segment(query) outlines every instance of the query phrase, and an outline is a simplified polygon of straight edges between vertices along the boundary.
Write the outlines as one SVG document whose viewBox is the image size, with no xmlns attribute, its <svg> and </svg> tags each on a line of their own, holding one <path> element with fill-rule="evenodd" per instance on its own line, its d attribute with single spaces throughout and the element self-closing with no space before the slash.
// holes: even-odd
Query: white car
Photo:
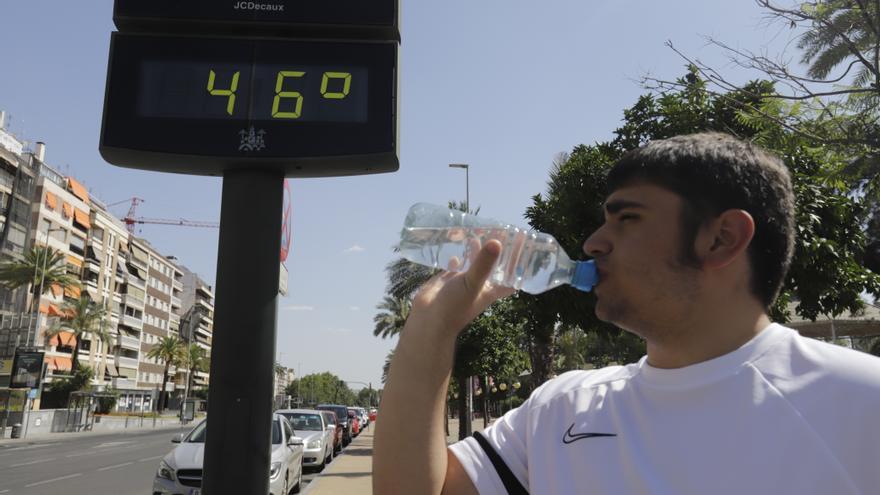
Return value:
<svg viewBox="0 0 880 495">
<path fill-rule="evenodd" d="M 292 426 L 295 435 L 302 437 L 305 447 L 303 458 L 303 467 L 316 467 L 319 472 L 334 458 L 334 441 L 335 429 L 329 428 L 321 411 L 308 409 L 286 409 L 274 411 L 275 413 L 284 416 Z"/>
<path fill-rule="evenodd" d="M 152 494 L 157 495 L 201 495 L 203 460 L 207 420 L 203 420 L 187 435 L 178 434 L 171 441 L 180 444 L 161 460 L 153 483 Z M 287 495 L 291 493 L 299 493 L 302 477 L 303 439 L 295 436 L 287 420 L 283 417 L 275 414 L 272 421 L 272 437 L 269 492 L 272 495 Z"/>
</svg>

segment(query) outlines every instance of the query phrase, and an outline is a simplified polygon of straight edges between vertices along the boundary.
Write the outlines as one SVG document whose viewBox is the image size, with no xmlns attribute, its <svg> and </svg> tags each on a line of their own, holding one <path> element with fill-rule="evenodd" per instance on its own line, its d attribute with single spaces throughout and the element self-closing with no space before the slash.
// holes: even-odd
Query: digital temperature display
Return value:
<svg viewBox="0 0 880 495">
<path fill-rule="evenodd" d="M 297 65 L 271 65 L 259 64 L 239 65 L 219 62 L 209 63 L 146 61 L 142 64 L 138 108 L 139 114 L 146 117 L 201 118 L 296 121 L 351 122 L 366 122 L 368 118 L 368 71 L 362 67 Z"/>
<path fill-rule="evenodd" d="M 196 174 L 221 175 L 229 169 L 258 167 L 282 169 L 288 177 L 326 176 L 384 172 L 397 170 L 397 67 L 398 45 L 397 41 L 319 40 L 231 37 L 183 36 L 164 34 L 114 33 L 112 38 L 100 149 L 105 160 L 120 166 Z"/>
</svg>

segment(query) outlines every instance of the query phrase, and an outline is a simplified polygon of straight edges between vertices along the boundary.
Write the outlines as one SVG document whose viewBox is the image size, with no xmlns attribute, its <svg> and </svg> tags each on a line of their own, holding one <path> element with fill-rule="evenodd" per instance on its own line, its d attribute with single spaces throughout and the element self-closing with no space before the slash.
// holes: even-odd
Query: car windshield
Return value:
<svg viewBox="0 0 880 495">
<path fill-rule="evenodd" d="M 279 420 L 272 421 L 272 444 L 281 444 L 282 442 L 281 426 Z"/>
<path fill-rule="evenodd" d="M 185 442 L 194 443 L 205 443 L 206 429 L 206 421 L 203 421 L 191 432 Z"/>
<path fill-rule="evenodd" d="M 316 414 L 302 413 L 288 413 L 283 415 L 286 416 L 290 422 L 294 430 L 318 431 L 322 431 L 322 423 L 320 415 Z"/>
</svg>

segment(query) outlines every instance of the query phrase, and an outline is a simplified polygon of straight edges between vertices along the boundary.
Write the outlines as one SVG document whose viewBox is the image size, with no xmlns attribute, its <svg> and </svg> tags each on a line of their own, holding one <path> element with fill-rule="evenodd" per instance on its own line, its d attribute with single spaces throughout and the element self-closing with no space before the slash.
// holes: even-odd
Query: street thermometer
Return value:
<svg viewBox="0 0 880 495">
<path fill-rule="evenodd" d="M 398 169 L 398 48 L 400 41 L 398 0 L 114 0 L 114 23 L 119 31 L 112 33 L 99 149 L 104 159 L 115 165 L 144 170 L 223 177 L 223 184 L 209 396 L 210 409 L 201 486 L 192 488 L 191 495 L 268 493 L 275 348 L 284 177 L 324 177 L 392 172 Z"/>
<path fill-rule="evenodd" d="M 398 101 L 397 94 L 398 38 L 395 1 L 290 2 L 262 3 L 243 1 L 116 0 L 114 20 L 121 31 L 112 34 L 100 146 L 101 156 L 114 165 L 150 170 L 216 176 L 230 170 L 254 168 L 279 171 L 288 177 L 322 177 L 395 171 L 399 168 L 397 130 Z M 345 39 L 355 34 L 362 39 Z M 313 37 L 322 34 L 333 39 Z"/>
</svg>

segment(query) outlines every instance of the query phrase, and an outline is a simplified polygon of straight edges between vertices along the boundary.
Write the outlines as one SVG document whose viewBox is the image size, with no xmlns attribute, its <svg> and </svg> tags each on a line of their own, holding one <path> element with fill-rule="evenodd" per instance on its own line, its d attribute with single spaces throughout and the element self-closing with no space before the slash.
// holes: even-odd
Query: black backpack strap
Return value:
<svg viewBox="0 0 880 495">
<path fill-rule="evenodd" d="M 474 431 L 473 436 L 486 453 L 503 483 L 509 495 L 528 495 L 528 491 L 523 486 L 482 433 Z"/>
</svg>

